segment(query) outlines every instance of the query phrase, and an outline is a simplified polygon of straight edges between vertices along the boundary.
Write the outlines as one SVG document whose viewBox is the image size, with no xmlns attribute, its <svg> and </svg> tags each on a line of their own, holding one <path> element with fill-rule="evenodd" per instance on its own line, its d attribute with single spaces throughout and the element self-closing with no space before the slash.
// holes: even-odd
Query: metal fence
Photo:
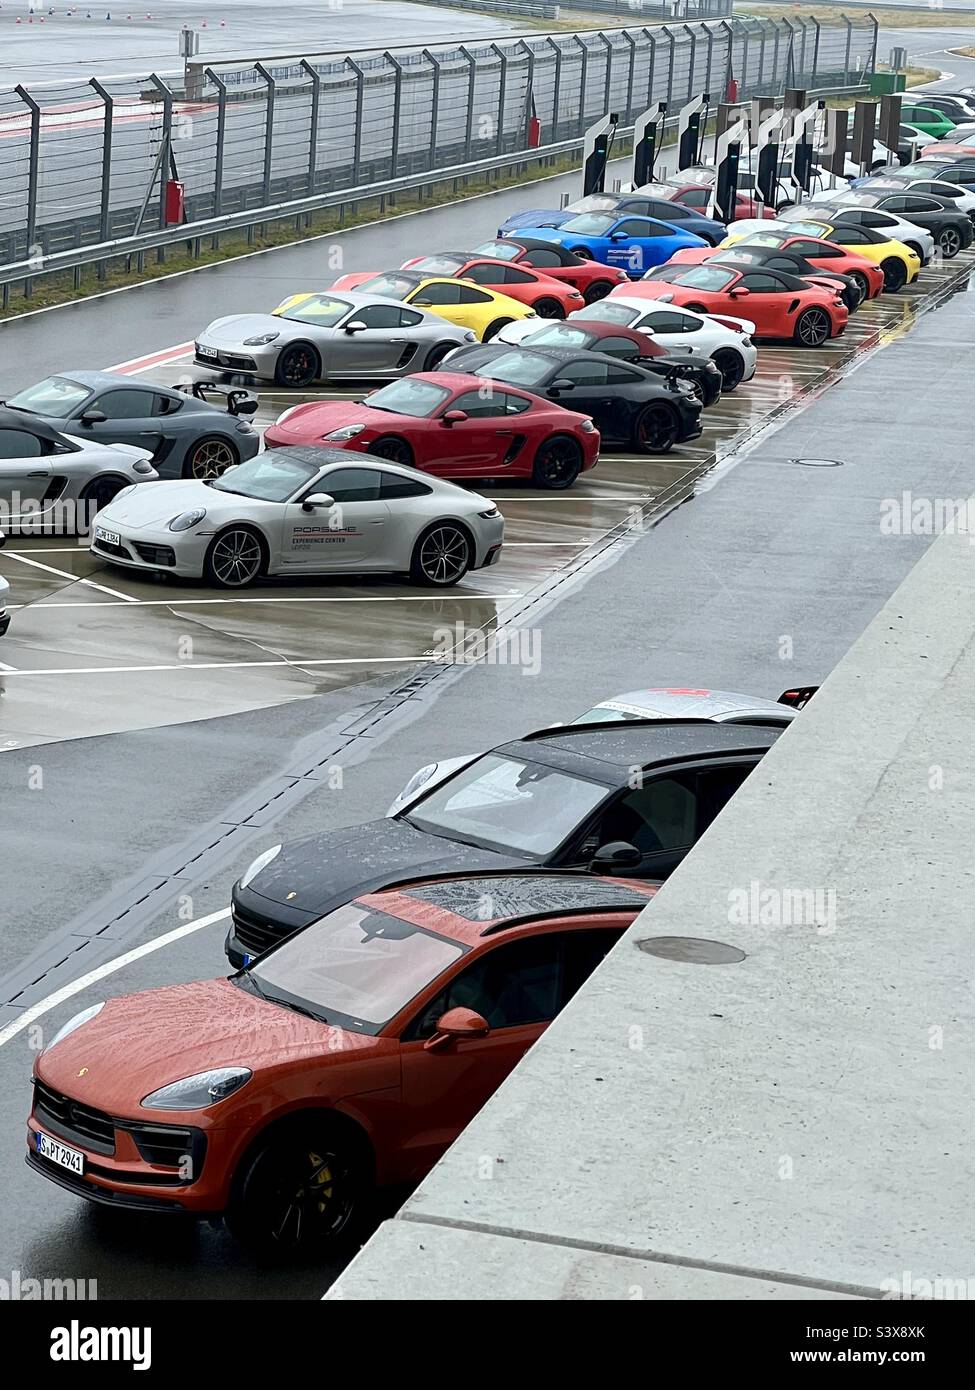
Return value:
<svg viewBox="0 0 975 1390">
<path fill-rule="evenodd" d="M 575 138 L 594 120 L 611 109 L 627 125 L 653 101 L 666 100 L 673 110 L 703 90 L 722 95 L 730 78 L 737 82 L 739 97 L 780 93 L 785 86 L 848 87 L 875 65 L 877 25 L 871 18 L 828 24 L 809 19 L 722 22 L 532 36 L 479 45 L 395 50 L 345 57 L 276 59 L 239 66 L 188 67 L 186 86 L 177 89 L 158 78 L 82 83 L 32 94 L 22 87 L 0 97 L 0 268 L 166 225 L 165 184 L 173 176 L 186 188 L 186 221 L 195 221 L 450 167 L 527 148 L 532 116 L 540 120 L 542 147 Z"/>
</svg>

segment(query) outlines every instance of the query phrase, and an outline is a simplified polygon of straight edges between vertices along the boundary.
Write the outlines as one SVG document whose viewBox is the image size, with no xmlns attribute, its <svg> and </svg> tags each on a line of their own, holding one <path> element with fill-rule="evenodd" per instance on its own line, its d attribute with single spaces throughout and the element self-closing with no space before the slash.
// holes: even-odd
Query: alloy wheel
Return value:
<svg viewBox="0 0 975 1390">
<path fill-rule="evenodd" d="M 953 259 L 961 249 L 961 237 L 955 228 L 945 228 L 939 238 L 940 249 L 946 259 Z"/>
<path fill-rule="evenodd" d="M 219 439 L 207 439 L 198 444 L 191 455 L 190 472 L 194 479 L 205 481 L 218 477 L 236 462 L 233 448 L 226 442 Z"/>
<path fill-rule="evenodd" d="M 210 564 L 214 575 L 220 584 L 226 587 L 243 587 L 255 579 L 260 570 L 262 559 L 261 545 L 256 536 L 248 530 L 236 529 L 224 533 L 215 542 L 211 553 Z"/>
<path fill-rule="evenodd" d="M 465 535 L 454 526 L 438 526 L 431 530 L 424 539 L 421 546 L 419 561 L 422 572 L 429 581 L 438 585 L 447 585 L 459 579 L 466 571 L 469 561 L 469 545 Z"/>
<path fill-rule="evenodd" d="M 808 347 L 817 347 L 821 345 L 830 337 L 830 318 L 824 310 L 814 308 L 806 311 L 801 317 L 796 328 L 796 336 L 801 344 Z"/>
</svg>

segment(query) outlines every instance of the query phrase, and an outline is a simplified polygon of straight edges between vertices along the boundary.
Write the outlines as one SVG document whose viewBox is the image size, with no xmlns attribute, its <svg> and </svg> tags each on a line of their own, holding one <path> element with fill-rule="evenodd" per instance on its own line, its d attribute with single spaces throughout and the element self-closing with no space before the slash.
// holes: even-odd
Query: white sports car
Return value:
<svg viewBox="0 0 975 1390">
<path fill-rule="evenodd" d="M 408 573 L 415 582 L 443 588 L 456 584 L 468 571 L 494 563 L 500 556 L 504 524 L 501 514 L 489 499 L 408 467 L 378 460 L 352 462 L 348 453 L 333 449 L 300 446 L 266 451 L 207 482 L 193 480 L 160 482 L 151 488 L 127 488 L 97 517 L 90 552 L 116 565 L 206 581 L 224 588 L 239 589 L 266 575 L 345 573 Z"/>
<path fill-rule="evenodd" d="M 757 352 L 751 337 L 755 325 L 748 320 L 724 316 L 703 315 L 678 306 L 636 297 L 628 298 L 625 292 L 596 302 L 570 314 L 567 321 L 579 320 L 612 323 L 651 334 L 656 341 L 671 354 L 688 354 L 695 360 L 711 359 L 722 373 L 722 391 L 729 391 L 755 375 Z M 494 340 L 527 347 L 532 334 L 543 332 L 537 322 L 521 321 L 509 324 L 499 331 Z"/>
<path fill-rule="evenodd" d="M 639 720 L 703 719 L 722 723 L 787 725 L 814 695 L 818 687 L 808 686 L 786 690 L 777 701 L 730 692 L 697 688 L 651 688 L 627 692 L 597 704 L 570 721 L 571 724 L 598 724 Z M 482 755 L 466 754 L 426 765 L 413 774 L 386 812 L 387 817 L 397 815 L 424 790 L 444 780 Z"/>
</svg>

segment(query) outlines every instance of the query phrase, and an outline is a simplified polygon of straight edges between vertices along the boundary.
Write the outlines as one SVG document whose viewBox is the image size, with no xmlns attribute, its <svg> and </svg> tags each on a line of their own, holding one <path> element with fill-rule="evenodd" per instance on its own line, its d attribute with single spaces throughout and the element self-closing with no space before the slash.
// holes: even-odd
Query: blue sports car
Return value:
<svg viewBox="0 0 975 1390">
<path fill-rule="evenodd" d="M 542 227 L 526 229 L 533 237 L 558 243 L 579 256 L 624 269 L 631 279 L 640 279 L 646 270 L 664 264 L 680 249 L 709 247 L 709 242 L 699 236 L 679 230 L 677 226 L 651 218 L 605 213 L 583 213 L 572 218 L 556 229 Z"/>
<path fill-rule="evenodd" d="M 662 191 L 667 190 L 665 185 L 648 185 L 646 189 L 638 190 L 633 193 L 597 193 L 582 198 L 561 209 L 535 209 L 512 214 L 499 226 L 498 235 L 503 236 L 528 228 L 546 227 L 559 228 L 578 214 L 593 212 L 615 213 L 654 218 L 678 226 L 680 230 L 703 237 L 711 246 L 718 246 L 728 233 L 723 222 L 706 216 L 699 210 L 661 196 L 651 196 L 647 190 L 655 187 Z"/>
</svg>

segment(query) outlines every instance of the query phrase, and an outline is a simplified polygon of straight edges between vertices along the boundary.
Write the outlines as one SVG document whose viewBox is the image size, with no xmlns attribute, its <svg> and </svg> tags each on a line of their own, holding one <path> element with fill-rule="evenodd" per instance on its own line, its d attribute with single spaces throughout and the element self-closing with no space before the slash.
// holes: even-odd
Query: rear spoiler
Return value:
<svg viewBox="0 0 975 1390">
<path fill-rule="evenodd" d="M 809 686 L 790 689 L 783 692 L 778 698 L 777 703 L 798 710 L 802 709 L 818 690 L 819 686 Z"/>
<path fill-rule="evenodd" d="M 254 415 L 258 408 L 258 400 L 251 392 L 243 388 L 230 386 L 208 381 L 195 381 L 191 383 L 175 384 L 172 389 L 188 394 L 199 400 L 210 403 L 209 397 L 211 393 L 225 398 L 228 412 L 231 416 Z"/>
</svg>

